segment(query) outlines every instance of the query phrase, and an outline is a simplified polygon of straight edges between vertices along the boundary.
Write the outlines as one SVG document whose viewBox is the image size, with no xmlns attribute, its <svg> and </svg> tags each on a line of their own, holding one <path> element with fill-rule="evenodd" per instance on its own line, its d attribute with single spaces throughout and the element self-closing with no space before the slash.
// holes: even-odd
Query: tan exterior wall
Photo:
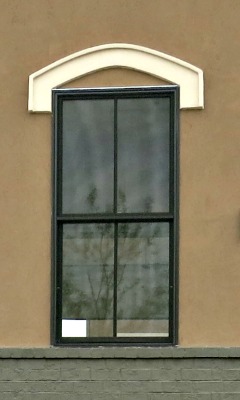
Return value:
<svg viewBox="0 0 240 400">
<path fill-rule="evenodd" d="M 181 111 L 180 146 L 181 171 L 180 178 L 180 249 L 179 344 L 186 346 L 240 346 L 240 289 L 240 126 L 239 122 L 240 108 L 239 92 L 240 80 L 240 54 L 239 50 L 240 28 L 240 0 L 51 0 L 1 0 L 0 27 L 1 60 L 0 65 L 0 182 L 1 188 L 0 203 L 1 217 L 0 252 L 0 346 L 50 346 L 51 202 L 51 116 L 46 114 L 31 114 L 27 112 L 28 76 L 46 65 L 79 50 L 106 43 L 125 42 L 149 47 L 179 58 L 202 68 L 205 74 L 205 110 Z M 95 86 L 159 84 L 157 79 L 137 72 L 121 70 L 109 70 L 86 76 L 73 84 L 83 86 Z"/>
</svg>

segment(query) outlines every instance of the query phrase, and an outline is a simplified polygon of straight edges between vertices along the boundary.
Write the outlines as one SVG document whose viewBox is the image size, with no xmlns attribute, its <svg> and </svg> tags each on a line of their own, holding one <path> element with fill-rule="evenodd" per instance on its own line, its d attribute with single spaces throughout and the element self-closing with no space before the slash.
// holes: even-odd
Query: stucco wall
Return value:
<svg viewBox="0 0 240 400">
<path fill-rule="evenodd" d="M 180 146 L 181 171 L 180 176 L 180 249 L 179 344 L 187 346 L 240 346 L 240 321 L 238 313 L 240 302 L 239 284 L 240 280 L 240 215 L 239 211 L 240 187 L 240 146 L 239 123 L 240 102 L 238 97 L 240 56 L 239 49 L 240 25 L 240 2 L 236 0 L 147 0 L 80 0 L 1 0 L 0 27 L 1 60 L 0 65 L 0 176 L 1 192 L 0 199 L 1 221 L 0 246 L 0 346 L 46 346 L 50 345 L 51 240 L 51 116 L 46 114 L 36 115 L 27 113 L 28 76 L 33 72 L 59 59 L 82 49 L 106 43 L 123 42 L 138 44 L 161 51 L 191 63 L 203 69 L 205 76 L 205 110 L 181 111 Z M 131 71 L 111 70 L 84 77 L 73 85 L 92 86 L 158 84 L 157 79 Z"/>
</svg>

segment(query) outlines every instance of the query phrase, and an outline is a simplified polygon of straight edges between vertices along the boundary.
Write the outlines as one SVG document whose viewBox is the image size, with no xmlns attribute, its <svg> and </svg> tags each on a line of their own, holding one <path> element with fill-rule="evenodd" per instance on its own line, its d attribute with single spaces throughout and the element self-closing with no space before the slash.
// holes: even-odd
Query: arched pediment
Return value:
<svg viewBox="0 0 240 400">
<path fill-rule="evenodd" d="M 156 77 L 180 86 L 180 107 L 185 109 L 190 108 L 203 108 L 204 104 L 203 74 L 202 70 L 188 63 L 174 57 L 145 47 L 129 44 L 123 44 L 117 43 L 98 46 L 83 50 L 61 59 L 45 67 L 29 76 L 29 87 L 28 110 L 32 112 L 51 112 L 52 104 L 51 95 L 52 89 L 60 86 L 83 76 L 103 69 L 114 68 L 126 68 L 136 70 Z"/>
</svg>

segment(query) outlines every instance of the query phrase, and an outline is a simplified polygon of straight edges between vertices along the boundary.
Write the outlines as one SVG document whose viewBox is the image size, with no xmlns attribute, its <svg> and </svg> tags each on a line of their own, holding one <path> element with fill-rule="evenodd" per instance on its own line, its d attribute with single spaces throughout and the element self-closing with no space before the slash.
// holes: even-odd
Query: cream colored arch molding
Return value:
<svg viewBox="0 0 240 400">
<path fill-rule="evenodd" d="M 92 73 L 96 71 L 115 67 L 126 68 L 137 70 L 162 79 L 180 86 L 180 107 L 185 109 L 190 108 L 203 108 L 204 104 L 203 91 L 203 74 L 202 70 L 188 63 L 174 57 L 145 47 L 129 44 L 119 44 L 117 43 L 98 46 L 83 50 L 61 59 L 53 63 L 30 75 L 29 80 L 29 87 L 28 110 L 32 112 L 51 112 L 51 93 L 52 89 L 85 75 Z"/>
</svg>

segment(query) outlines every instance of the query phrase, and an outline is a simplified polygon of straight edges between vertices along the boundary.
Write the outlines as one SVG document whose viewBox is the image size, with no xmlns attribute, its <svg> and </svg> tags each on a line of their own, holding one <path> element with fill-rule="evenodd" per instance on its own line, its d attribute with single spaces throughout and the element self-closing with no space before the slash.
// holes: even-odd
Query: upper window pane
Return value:
<svg viewBox="0 0 240 400">
<path fill-rule="evenodd" d="M 113 177 L 114 165 L 113 167 L 114 153 L 113 149 L 114 143 L 114 100 L 66 100 L 63 103 L 63 137 L 62 150 L 63 154 L 62 163 L 62 212 L 74 214 L 81 213 L 87 213 L 110 212 L 113 210 Z"/>
<path fill-rule="evenodd" d="M 149 98 L 135 99 L 122 99 L 118 101 L 118 206 L 118 212 L 167 212 L 169 209 L 169 133 L 170 103 L 169 98 Z"/>
</svg>

